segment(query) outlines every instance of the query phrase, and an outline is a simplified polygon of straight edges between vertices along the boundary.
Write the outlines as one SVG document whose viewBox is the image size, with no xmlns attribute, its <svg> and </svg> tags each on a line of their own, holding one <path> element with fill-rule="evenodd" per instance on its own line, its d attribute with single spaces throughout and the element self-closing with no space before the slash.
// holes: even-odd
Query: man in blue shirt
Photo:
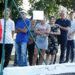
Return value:
<svg viewBox="0 0 75 75">
<path fill-rule="evenodd" d="M 64 61 L 64 57 L 67 43 L 67 36 L 68 30 L 71 24 L 70 22 L 66 17 L 66 13 L 63 11 L 61 11 L 60 16 L 62 18 L 58 19 L 57 19 L 56 23 L 57 23 L 59 27 L 61 32 L 60 39 L 59 38 L 60 42 L 59 40 L 61 46 L 60 49 L 61 50 L 60 59 L 59 63 L 63 63 Z"/>
<path fill-rule="evenodd" d="M 17 60 L 17 63 L 16 63 L 18 66 L 27 66 L 27 54 L 26 53 L 27 53 L 27 43 L 29 38 L 29 31 L 30 31 L 30 21 L 26 18 L 26 14 L 24 12 L 21 12 L 21 16 L 22 16 L 22 18 L 20 18 L 17 20 L 17 22 L 16 22 L 16 33 L 18 34 L 16 35 L 16 40 L 15 40 L 16 44 L 15 44 L 15 47 L 16 47 L 16 56 L 17 56 L 17 59 L 16 60 Z M 22 19 L 22 18 L 24 18 Z M 24 19 L 24 21 L 23 20 Z"/>
</svg>

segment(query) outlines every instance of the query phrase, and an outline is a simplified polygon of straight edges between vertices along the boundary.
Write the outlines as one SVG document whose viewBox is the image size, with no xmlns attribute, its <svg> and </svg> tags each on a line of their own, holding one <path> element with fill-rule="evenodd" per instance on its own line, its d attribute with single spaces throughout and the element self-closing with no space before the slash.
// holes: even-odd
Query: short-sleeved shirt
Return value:
<svg viewBox="0 0 75 75">
<path fill-rule="evenodd" d="M 10 19 L 6 20 L 6 26 L 5 39 L 5 44 L 13 44 L 14 40 L 13 42 L 12 34 L 12 31 L 15 31 L 15 25 L 14 21 L 9 18 Z M 3 43 L 3 39 L 4 29 L 4 19 L 1 19 L 0 22 L 1 20 L 2 28 L 2 38 L 0 42 L 1 43 Z"/>
<path fill-rule="evenodd" d="M 36 38 L 36 43 L 38 47 L 38 48 L 42 49 L 46 49 L 47 51 L 48 47 L 48 35 L 37 35 Z M 36 25 L 36 31 L 38 29 L 42 31 L 42 32 L 48 30 L 46 29 L 50 29 L 50 25 L 49 24 L 41 25 L 41 23 L 40 23 Z"/>
<path fill-rule="evenodd" d="M 16 23 L 16 30 L 18 28 L 25 29 L 23 28 L 27 26 L 27 32 L 25 33 L 21 32 L 17 33 L 16 38 L 16 43 L 28 42 L 29 38 L 30 24 L 31 26 L 30 21 L 29 19 L 25 19 L 25 21 L 24 21 L 20 18 L 19 18 Z"/>
</svg>

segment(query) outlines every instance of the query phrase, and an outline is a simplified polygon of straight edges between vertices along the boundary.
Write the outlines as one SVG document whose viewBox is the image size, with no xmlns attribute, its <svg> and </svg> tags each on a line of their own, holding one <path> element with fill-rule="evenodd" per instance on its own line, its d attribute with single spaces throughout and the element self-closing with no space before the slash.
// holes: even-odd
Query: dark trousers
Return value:
<svg viewBox="0 0 75 75">
<path fill-rule="evenodd" d="M 61 38 L 61 42 L 60 46 L 61 44 L 60 51 L 61 49 L 60 59 L 59 63 L 63 63 L 64 61 L 64 57 L 66 49 L 67 43 L 67 37 L 62 36 Z"/>
<path fill-rule="evenodd" d="M 5 50 L 5 58 L 4 67 L 7 67 L 8 64 L 10 59 L 11 53 L 13 46 L 13 44 L 5 44 L 5 48 L 4 46 Z M 0 44 L 0 61 L 1 63 L 2 54 L 2 50 L 3 44 Z"/>
<path fill-rule="evenodd" d="M 57 55 L 56 53 L 55 56 L 53 64 L 57 63 L 56 62 L 56 59 Z"/>
<path fill-rule="evenodd" d="M 33 42 L 32 44 L 28 44 L 27 47 L 28 51 L 28 55 L 29 65 L 32 65 L 33 58 L 34 52 L 35 43 Z"/>
<path fill-rule="evenodd" d="M 74 40 L 68 40 L 67 45 L 66 58 L 66 62 L 70 61 L 69 60 L 69 56 L 71 58 L 71 62 L 73 62 L 74 58 Z"/>
</svg>

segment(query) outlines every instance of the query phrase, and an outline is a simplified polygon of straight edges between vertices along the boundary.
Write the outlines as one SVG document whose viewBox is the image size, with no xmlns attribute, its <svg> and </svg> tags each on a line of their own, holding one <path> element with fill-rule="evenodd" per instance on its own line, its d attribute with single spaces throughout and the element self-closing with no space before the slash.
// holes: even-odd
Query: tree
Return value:
<svg viewBox="0 0 75 75">
<path fill-rule="evenodd" d="M 53 14 L 54 15 L 57 11 L 58 7 L 58 6 L 54 0 L 38 0 L 40 1 L 33 0 L 29 0 L 29 1 L 32 6 L 31 8 L 33 8 L 29 11 L 31 12 L 31 10 L 43 10 L 45 14 L 47 17 Z M 55 13 L 53 13 L 53 12 L 54 12 Z"/>
<path fill-rule="evenodd" d="M 11 10 L 11 12 L 12 18 L 15 22 L 19 14 L 15 6 L 12 1 L 13 0 L 9 1 L 11 0 L 8 0 L 8 6 Z M 18 8 L 21 9 L 21 7 L 19 6 L 21 6 L 23 2 L 22 1 L 24 0 L 15 0 L 15 2 Z"/>
<path fill-rule="evenodd" d="M 16 17 L 17 19 L 18 13 L 12 1 L 13 0 L 8 0 L 8 7 L 11 9 L 12 17 L 15 21 Z M 0 0 L 0 17 L 2 17 L 2 13 L 4 9 L 4 1 L 6 0 Z M 22 4 L 22 1 L 24 0 L 15 0 L 16 3 L 19 8 Z"/>
<path fill-rule="evenodd" d="M 33 8 L 29 11 L 31 12 L 31 10 L 44 10 L 46 15 L 49 16 L 51 14 L 55 13 L 56 15 L 57 11 L 59 5 L 63 5 L 65 7 L 75 10 L 75 1 L 73 0 L 29 0 L 30 3 L 32 7 L 30 8 Z"/>
<path fill-rule="evenodd" d="M 2 17 L 2 13 L 4 6 L 4 4 L 3 0 L 0 0 L 0 17 Z"/>
<path fill-rule="evenodd" d="M 56 0 L 56 4 L 61 5 L 63 5 L 65 7 L 70 8 L 74 10 L 75 10 L 75 0 Z"/>
</svg>

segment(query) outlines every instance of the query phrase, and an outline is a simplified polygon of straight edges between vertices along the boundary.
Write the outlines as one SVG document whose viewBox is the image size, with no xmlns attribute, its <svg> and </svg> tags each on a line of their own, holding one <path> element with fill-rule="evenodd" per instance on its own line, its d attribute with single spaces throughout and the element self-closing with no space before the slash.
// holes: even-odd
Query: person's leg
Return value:
<svg viewBox="0 0 75 75">
<path fill-rule="evenodd" d="M 23 43 L 25 42 L 21 43 L 21 66 L 27 66 L 27 43 Z"/>
<path fill-rule="evenodd" d="M 57 54 L 56 52 L 53 64 L 57 63 L 56 62 Z"/>
<path fill-rule="evenodd" d="M 37 48 L 34 49 L 33 61 L 32 65 L 36 65 L 37 58 L 38 52 Z"/>
<path fill-rule="evenodd" d="M 46 51 L 46 64 L 49 64 L 50 62 L 50 57 L 51 53 L 50 55 L 50 49 L 49 49 L 47 50 Z"/>
<path fill-rule="evenodd" d="M 41 54 L 39 56 L 39 65 L 42 65 L 44 58 L 45 52 L 44 48 L 42 51 L 41 49 Z"/>
<path fill-rule="evenodd" d="M 71 62 L 73 62 L 74 58 L 74 40 L 71 40 Z"/>
<path fill-rule="evenodd" d="M 56 50 L 53 50 L 51 54 L 51 59 L 50 64 L 54 64 L 55 62 L 56 54 Z"/>
<path fill-rule="evenodd" d="M 51 57 L 50 64 L 53 64 L 55 58 L 55 54 L 52 54 Z"/>
<path fill-rule="evenodd" d="M 2 52 L 2 44 L 0 44 L 0 62 L 1 64 Z"/>
<path fill-rule="evenodd" d="M 74 50 L 75 48 L 75 39 L 74 41 Z"/>
<path fill-rule="evenodd" d="M 33 56 L 34 52 L 35 43 L 33 43 L 28 45 L 27 46 L 28 52 L 28 56 L 29 64 L 32 65 Z"/>
<path fill-rule="evenodd" d="M 50 54 L 49 53 L 47 54 L 46 52 L 46 63 L 49 64 L 49 60 Z"/>
<path fill-rule="evenodd" d="M 5 58 L 4 67 L 7 67 L 8 64 L 10 59 L 11 53 L 13 46 L 13 44 L 5 44 Z"/>
<path fill-rule="evenodd" d="M 17 56 L 15 51 L 14 62 L 14 66 L 17 66 Z"/>
<path fill-rule="evenodd" d="M 36 65 L 38 65 L 39 58 L 37 57 Z"/>
<path fill-rule="evenodd" d="M 65 62 L 68 62 L 69 60 L 70 51 L 71 47 L 71 43 L 68 39 L 67 45 L 66 54 L 66 58 Z"/>
<path fill-rule="evenodd" d="M 16 61 L 16 65 L 18 65 L 18 67 L 21 63 L 21 44 L 19 43 L 20 44 L 16 43 L 15 44 L 15 52 L 16 58 L 15 56 Z"/>
<path fill-rule="evenodd" d="M 64 62 L 64 58 L 66 47 L 67 43 L 66 40 L 62 41 L 61 46 L 60 50 L 61 49 L 60 59 L 59 63 L 63 63 Z"/>
</svg>

